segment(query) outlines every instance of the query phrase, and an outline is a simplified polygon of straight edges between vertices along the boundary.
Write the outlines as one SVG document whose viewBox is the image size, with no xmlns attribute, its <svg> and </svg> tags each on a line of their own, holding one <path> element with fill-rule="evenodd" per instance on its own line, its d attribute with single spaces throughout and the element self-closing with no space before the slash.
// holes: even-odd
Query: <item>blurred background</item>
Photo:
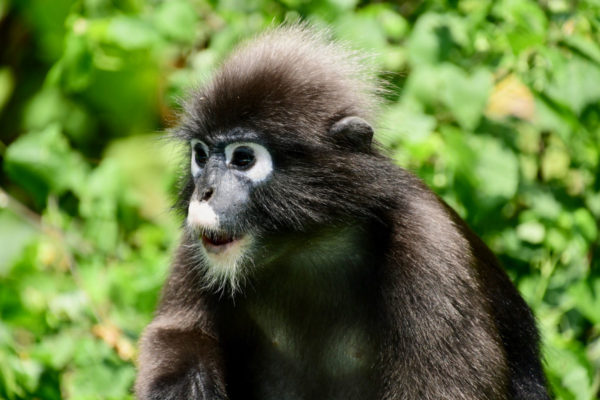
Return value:
<svg viewBox="0 0 600 400">
<path fill-rule="evenodd" d="M 336 37 L 373 54 L 373 61 L 391 87 L 376 135 L 397 163 L 415 172 L 461 214 L 498 255 L 540 322 L 547 376 L 557 399 L 599 399 L 600 369 L 600 0 L 426 0 L 422 1 L 298 0 L 0 0 L 0 399 L 130 399 L 135 372 L 136 340 L 152 316 L 178 235 L 179 218 L 168 210 L 174 199 L 179 152 L 159 137 L 176 122 L 178 100 L 189 86 L 201 85 L 235 44 L 274 23 L 301 18 L 330 27 Z"/>
</svg>

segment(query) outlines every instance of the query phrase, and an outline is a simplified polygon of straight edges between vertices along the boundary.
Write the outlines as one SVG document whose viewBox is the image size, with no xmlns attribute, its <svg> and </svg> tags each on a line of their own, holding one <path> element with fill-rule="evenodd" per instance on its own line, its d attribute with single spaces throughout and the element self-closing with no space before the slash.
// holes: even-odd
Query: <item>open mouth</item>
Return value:
<svg viewBox="0 0 600 400">
<path fill-rule="evenodd" d="M 202 242 L 206 250 L 213 253 L 219 253 L 224 251 L 240 239 L 242 237 L 232 235 L 225 232 L 206 232 L 202 234 Z"/>
</svg>

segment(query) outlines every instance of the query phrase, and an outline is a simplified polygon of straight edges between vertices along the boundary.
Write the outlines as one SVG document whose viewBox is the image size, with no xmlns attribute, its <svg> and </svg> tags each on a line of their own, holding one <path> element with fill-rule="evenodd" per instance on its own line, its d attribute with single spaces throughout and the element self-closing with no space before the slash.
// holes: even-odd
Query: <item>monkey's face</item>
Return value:
<svg viewBox="0 0 600 400">
<path fill-rule="evenodd" d="M 235 290 L 239 280 L 249 277 L 248 266 L 276 263 L 278 258 L 303 247 L 313 234 L 327 227 L 341 227 L 371 216 L 371 208 L 364 205 L 378 205 L 372 200 L 381 197 L 375 180 L 371 174 L 380 160 L 371 150 L 372 127 L 356 116 L 341 119 L 319 135 L 306 136 L 306 130 L 290 125 L 277 130 L 254 127 L 218 128 L 212 131 L 198 131 L 189 139 L 191 178 L 183 192 L 187 198 L 187 242 L 201 258 L 200 263 L 208 286 Z"/>
<path fill-rule="evenodd" d="M 208 140 L 192 139 L 190 143 L 191 149 L 190 165 L 194 188 L 189 203 L 186 223 L 188 232 L 192 237 L 193 242 L 201 254 L 213 282 L 221 286 L 227 282 L 234 283 L 244 259 L 246 259 L 257 234 L 257 224 L 248 217 L 251 212 L 251 194 L 255 188 L 269 180 L 273 170 L 273 161 L 269 150 L 253 137 L 229 135 Z"/>
</svg>

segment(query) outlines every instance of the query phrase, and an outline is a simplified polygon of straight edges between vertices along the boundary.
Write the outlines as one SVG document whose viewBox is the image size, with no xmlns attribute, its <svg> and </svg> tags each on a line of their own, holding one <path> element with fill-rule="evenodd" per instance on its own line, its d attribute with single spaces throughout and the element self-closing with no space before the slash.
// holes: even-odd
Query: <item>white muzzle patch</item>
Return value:
<svg viewBox="0 0 600 400">
<path fill-rule="evenodd" d="M 219 220 L 218 216 L 213 209 L 206 201 L 200 202 L 196 200 L 192 200 L 189 205 L 188 211 L 187 224 L 192 228 L 204 228 L 217 229 L 219 224 Z"/>
</svg>

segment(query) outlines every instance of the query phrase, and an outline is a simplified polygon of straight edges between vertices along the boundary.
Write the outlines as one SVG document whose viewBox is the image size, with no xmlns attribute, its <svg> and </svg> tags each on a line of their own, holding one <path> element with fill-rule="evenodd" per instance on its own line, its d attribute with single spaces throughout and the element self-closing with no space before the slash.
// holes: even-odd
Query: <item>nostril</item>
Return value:
<svg viewBox="0 0 600 400">
<path fill-rule="evenodd" d="M 202 201 L 206 201 L 209 200 L 213 193 L 213 189 L 211 188 L 207 189 L 202 193 L 201 199 Z"/>
</svg>

